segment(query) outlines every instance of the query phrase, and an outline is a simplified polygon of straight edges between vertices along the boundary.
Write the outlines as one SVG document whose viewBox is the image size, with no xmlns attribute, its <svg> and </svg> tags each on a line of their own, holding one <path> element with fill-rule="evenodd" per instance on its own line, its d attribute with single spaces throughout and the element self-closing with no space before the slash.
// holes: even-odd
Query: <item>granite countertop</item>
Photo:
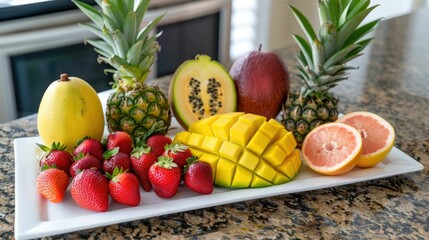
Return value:
<svg viewBox="0 0 429 240">
<path fill-rule="evenodd" d="M 340 111 L 344 113 L 359 110 L 364 110 L 377 113 L 390 122 L 394 126 L 397 136 L 395 146 L 425 166 L 422 171 L 337 187 L 305 192 L 283 195 L 253 200 L 139 220 L 49 237 L 49 239 L 122 239 L 180 239 L 184 238 L 201 239 L 390 239 L 429 239 L 429 233 L 429 86 L 429 70 L 428 66 L 429 52 L 428 37 L 429 11 L 427 9 L 419 12 L 382 22 L 376 33 L 375 40 L 363 56 L 351 63 L 360 69 L 352 71 L 348 80 L 342 83 L 335 89 L 335 93 L 340 99 Z M 0 239 L 9 239 L 14 237 L 15 200 L 14 177 L 14 153 L 13 138 L 37 136 L 35 115 L 0 125 Z M 278 51 L 284 59 L 292 75 L 296 73 L 293 67 L 296 63 L 293 56 L 297 49 L 295 45 Z M 292 76 L 292 86 L 297 87 L 298 78 Z"/>
</svg>

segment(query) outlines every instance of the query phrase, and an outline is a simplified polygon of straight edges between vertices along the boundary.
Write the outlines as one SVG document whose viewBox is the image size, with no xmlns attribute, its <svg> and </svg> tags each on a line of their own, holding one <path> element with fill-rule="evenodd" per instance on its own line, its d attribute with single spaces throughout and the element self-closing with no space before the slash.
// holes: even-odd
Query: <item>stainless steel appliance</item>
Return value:
<svg viewBox="0 0 429 240">
<path fill-rule="evenodd" d="M 86 79 L 98 92 L 111 88 L 108 84 L 110 77 L 105 75 L 103 69 L 107 68 L 96 61 L 97 56 L 91 46 L 83 43 L 85 39 L 95 38 L 93 34 L 78 25 L 78 23 L 89 21 L 79 10 L 75 9 L 50 12 L 28 17 L 19 17 L 0 22 L 0 123 L 37 112 L 38 105 L 45 89 L 54 80 L 63 72 Z M 231 0 L 153 0 L 144 21 L 150 21 L 162 13 L 168 12 L 158 27 L 157 31 L 164 31 L 159 40 L 161 49 L 150 77 L 159 77 L 173 73 L 179 64 L 185 60 L 193 57 L 199 53 L 207 54 L 225 64 L 229 62 L 229 38 L 231 15 Z M 46 0 L 42 2 L 54 2 L 63 0 Z"/>
</svg>

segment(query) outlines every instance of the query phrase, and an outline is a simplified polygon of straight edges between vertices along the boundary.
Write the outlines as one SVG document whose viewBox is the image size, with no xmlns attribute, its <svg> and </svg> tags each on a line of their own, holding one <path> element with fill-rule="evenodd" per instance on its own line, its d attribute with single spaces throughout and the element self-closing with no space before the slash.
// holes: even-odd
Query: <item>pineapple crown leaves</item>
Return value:
<svg viewBox="0 0 429 240">
<path fill-rule="evenodd" d="M 317 34 L 308 20 L 299 10 L 292 6 L 289 7 L 297 20 L 304 33 L 305 38 L 301 36 L 293 34 L 292 36 L 300 49 L 299 54 L 295 56 L 299 64 L 297 69 L 304 85 L 300 92 L 305 96 L 314 93 L 321 96 L 326 93 L 340 82 L 347 79 L 348 70 L 357 68 L 346 66 L 346 63 L 360 56 L 365 48 L 371 42 L 372 38 L 361 39 L 376 28 L 381 19 L 375 20 L 362 25 L 362 22 L 365 18 L 377 5 L 370 7 L 370 0 L 318 0 L 318 9 L 320 25 L 319 33 Z"/>
<path fill-rule="evenodd" d="M 99 8 L 77 0 L 72 0 L 75 4 L 83 13 L 89 17 L 92 23 L 87 23 L 79 24 L 100 38 L 99 40 L 86 40 L 86 42 L 94 46 L 94 50 L 99 54 L 99 61 L 108 63 L 115 69 L 106 69 L 105 72 L 113 72 L 115 82 L 113 87 L 116 88 L 124 86 L 130 87 L 133 83 L 144 83 L 155 60 L 155 53 L 159 51 L 160 47 L 156 40 L 161 34 L 151 35 L 150 34 L 165 15 L 166 13 L 159 16 L 148 23 L 141 29 L 144 16 L 149 6 L 150 0 L 140 0 L 136 5 L 134 0 L 95 0 Z"/>
</svg>

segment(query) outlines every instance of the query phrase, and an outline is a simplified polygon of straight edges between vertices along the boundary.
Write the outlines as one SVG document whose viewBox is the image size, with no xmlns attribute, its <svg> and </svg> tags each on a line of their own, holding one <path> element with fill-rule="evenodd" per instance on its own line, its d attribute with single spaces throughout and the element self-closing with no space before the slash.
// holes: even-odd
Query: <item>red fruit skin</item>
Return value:
<svg viewBox="0 0 429 240">
<path fill-rule="evenodd" d="M 162 155 L 164 151 L 164 147 L 167 145 L 172 143 L 172 139 L 170 137 L 163 135 L 155 135 L 151 136 L 147 139 L 146 144 L 151 147 L 151 151 L 154 152 L 157 157 Z"/>
<path fill-rule="evenodd" d="M 123 172 L 115 177 L 109 181 L 109 193 L 112 198 L 117 202 L 121 204 L 134 207 L 139 205 L 141 200 L 139 188 L 139 181 L 135 175 L 131 173 Z"/>
<path fill-rule="evenodd" d="M 118 152 L 118 153 L 110 158 L 105 160 L 102 165 L 102 169 L 105 173 L 109 173 L 112 174 L 115 167 L 122 168 L 123 171 L 130 170 L 131 164 L 130 156 L 122 152 Z"/>
<path fill-rule="evenodd" d="M 179 166 L 182 170 L 187 163 L 187 159 L 193 156 L 193 155 L 190 149 L 189 148 L 182 152 L 178 152 L 174 153 L 174 152 L 168 150 L 164 151 L 163 155 L 171 157 L 176 164 L 179 165 Z"/>
<path fill-rule="evenodd" d="M 126 155 L 130 155 L 133 149 L 133 142 L 132 138 L 127 132 L 121 131 L 117 131 L 109 134 L 107 140 L 107 150 L 114 149 L 112 148 L 119 147 L 119 151 L 128 154 Z"/>
<path fill-rule="evenodd" d="M 78 173 L 75 178 L 73 178 L 71 185 L 71 193 L 72 197 L 77 204 L 81 207 L 92 211 L 103 212 L 108 211 L 108 201 L 109 197 L 108 182 L 107 178 L 100 172 L 94 169 L 87 169 Z"/>
<path fill-rule="evenodd" d="M 235 83 L 237 91 L 237 112 L 253 113 L 259 115 L 264 116 L 268 119 L 276 117 L 280 111 L 283 103 L 286 99 L 289 92 L 290 86 L 289 74 L 283 60 L 279 58 L 276 54 L 270 52 L 252 51 L 238 58 L 233 64 L 230 69 L 230 74 Z"/>
<path fill-rule="evenodd" d="M 192 190 L 198 193 L 203 194 L 212 194 L 214 186 L 213 185 L 213 175 L 211 165 L 206 162 L 199 161 L 190 165 L 184 175 L 184 179 L 183 180 L 186 186 Z"/>
<path fill-rule="evenodd" d="M 180 167 L 174 167 L 170 169 L 164 168 L 156 164 L 154 164 L 150 167 L 148 176 L 153 187 L 154 191 L 156 195 L 162 198 L 170 198 L 177 194 L 178 187 L 181 181 L 181 175 L 182 173 Z"/>
<path fill-rule="evenodd" d="M 104 150 L 103 146 L 101 142 L 95 139 L 85 139 L 82 143 L 77 146 L 73 152 L 74 157 L 75 156 L 78 156 L 81 152 L 85 154 L 90 154 L 94 156 L 102 162 L 104 161 L 103 156 Z"/>
<path fill-rule="evenodd" d="M 50 166 L 51 167 L 54 165 L 59 169 L 64 171 L 69 177 L 70 175 L 69 169 L 73 162 L 73 157 L 69 152 L 60 150 L 52 150 L 47 156 L 43 157 L 41 161 L 40 162 L 40 167 L 46 166 Z"/>
<path fill-rule="evenodd" d="M 80 159 L 76 160 L 70 167 L 70 173 L 71 177 L 75 177 L 77 173 L 85 169 L 95 168 L 97 170 L 101 172 L 102 170 L 102 165 L 99 160 L 99 159 L 89 154 L 86 155 Z"/>
<path fill-rule="evenodd" d="M 143 189 L 147 192 L 148 192 L 152 189 L 152 185 L 149 179 L 148 175 L 150 167 L 157 161 L 157 156 L 152 152 L 148 152 L 150 153 L 144 154 L 138 158 L 135 157 L 131 155 L 131 168 L 136 175 Z"/>
<path fill-rule="evenodd" d="M 62 201 L 68 186 L 69 180 L 69 176 L 62 170 L 54 168 L 50 168 L 52 169 L 47 169 L 43 171 L 37 176 L 36 183 L 38 191 L 43 197 L 54 203 L 57 203 Z"/>
</svg>

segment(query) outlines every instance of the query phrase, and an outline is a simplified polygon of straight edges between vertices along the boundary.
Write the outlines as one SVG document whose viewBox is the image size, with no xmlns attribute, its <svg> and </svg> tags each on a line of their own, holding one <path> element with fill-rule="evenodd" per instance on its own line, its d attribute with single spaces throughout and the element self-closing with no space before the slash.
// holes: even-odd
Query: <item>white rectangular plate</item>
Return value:
<svg viewBox="0 0 429 240">
<path fill-rule="evenodd" d="M 31 138 L 20 138 L 14 140 L 15 158 L 15 239 L 37 238 L 80 230 L 169 214 L 248 200 L 325 188 L 382 178 L 422 170 L 424 166 L 395 147 L 392 150 L 385 160 L 372 168 L 366 169 L 355 168 L 349 173 L 339 176 L 325 176 L 317 174 L 304 165 L 295 179 L 289 183 L 265 188 L 236 190 L 216 187 L 212 195 L 200 195 L 193 192 L 181 185 L 177 195 L 170 199 L 162 199 L 156 196 L 153 191 L 147 192 L 141 191 L 141 204 L 136 207 L 128 207 L 120 205 L 112 201 L 107 212 L 97 213 L 80 208 L 72 199 L 69 189 L 63 202 L 55 204 L 43 199 L 38 193 L 36 187 L 36 179 L 38 171 L 36 154 L 40 153 L 35 143 L 42 143 L 38 137 Z"/>
</svg>

